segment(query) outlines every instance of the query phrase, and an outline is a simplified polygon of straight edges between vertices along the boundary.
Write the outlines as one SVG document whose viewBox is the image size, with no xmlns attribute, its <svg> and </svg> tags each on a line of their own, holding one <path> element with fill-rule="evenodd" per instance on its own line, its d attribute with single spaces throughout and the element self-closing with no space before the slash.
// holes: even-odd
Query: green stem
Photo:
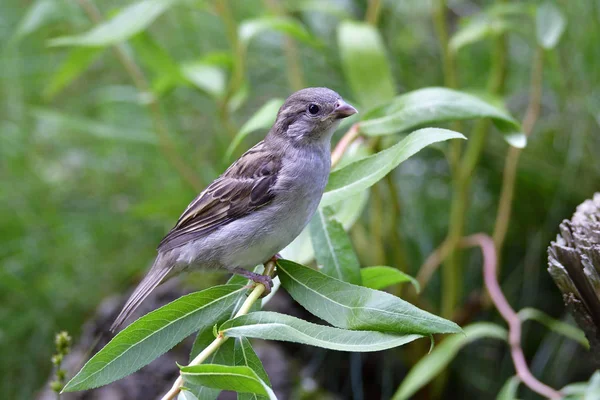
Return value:
<svg viewBox="0 0 600 400">
<path fill-rule="evenodd" d="M 219 349 L 229 338 L 220 332 L 219 332 L 218 336 L 191 361 L 188 366 L 198 365 L 205 361 L 208 357 Z M 255 288 L 252 291 L 233 318 L 248 314 L 255 302 L 259 300 L 266 289 L 263 284 L 256 284 Z M 183 379 L 180 375 L 174 383 L 172 387 L 162 398 L 162 400 L 171 400 L 177 397 L 183 384 Z M 264 275 L 274 276 L 276 262 L 270 259 L 265 265 Z"/>
<path fill-rule="evenodd" d="M 381 0 L 369 0 L 368 2 L 368 6 L 365 17 L 365 21 L 369 24 L 375 26 L 379 23 L 378 22 L 381 10 Z"/>
<path fill-rule="evenodd" d="M 472 176 L 482 152 L 490 125 L 490 120 L 481 120 L 476 123 L 472 134 L 469 139 L 465 153 L 461 161 L 455 182 L 451 204 L 448 240 L 450 251 L 442 270 L 442 316 L 446 318 L 452 318 L 456 307 L 462 295 L 462 279 L 463 274 L 459 255 L 457 249 L 460 240 L 464 234 L 465 218 L 470 198 L 469 194 Z M 493 52 L 492 69 L 488 84 L 488 91 L 495 95 L 501 93 L 504 85 L 506 73 L 506 40 L 503 34 L 496 41 Z"/>
</svg>

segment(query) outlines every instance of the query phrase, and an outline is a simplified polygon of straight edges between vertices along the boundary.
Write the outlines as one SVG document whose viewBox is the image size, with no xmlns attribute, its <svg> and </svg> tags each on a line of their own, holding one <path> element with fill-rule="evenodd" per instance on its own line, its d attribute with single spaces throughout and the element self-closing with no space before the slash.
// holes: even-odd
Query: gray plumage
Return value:
<svg viewBox="0 0 600 400">
<path fill-rule="evenodd" d="M 267 261 L 294 240 L 309 222 L 321 199 L 330 171 L 330 139 L 341 119 L 356 113 L 355 109 L 344 102 L 338 94 L 328 88 L 307 88 L 292 94 L 280 108 L 275 122 L 265 139 L 246 152 L 196 198 L 186 209 L 173 229 L 163 238 L 158 247 L 158 255 L 152 267 L 131 296 L 110 329 L 117 329 L 155 287 L 167 277 L 188 268 L 211 269 L 221 268 L 239 274 L 239 268 L 249 269 Z M 243 274 L 253 279 L 258 277 L 248 271 Z"/>
</svg>

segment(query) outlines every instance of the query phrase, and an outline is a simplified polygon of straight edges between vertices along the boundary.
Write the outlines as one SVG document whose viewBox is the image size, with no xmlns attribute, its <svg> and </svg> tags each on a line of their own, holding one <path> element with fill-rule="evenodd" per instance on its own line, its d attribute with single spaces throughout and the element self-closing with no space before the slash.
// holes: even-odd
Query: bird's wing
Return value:
<svg viewBox="0 0 600 400">
<path fill-rule="evenodd" d="M 271 202 L 275 196 L 273 189 L 278 177 L 282 161 L 280 157 L 267 150 L 265 145 L 262 141 L 245 153 L 191 203 L 181 216 L 173 229 L 163 238 L 158 247 L 158 251 L 167 251 L 203 236 L 232 221 L 238 219 Z"/>
</svg>

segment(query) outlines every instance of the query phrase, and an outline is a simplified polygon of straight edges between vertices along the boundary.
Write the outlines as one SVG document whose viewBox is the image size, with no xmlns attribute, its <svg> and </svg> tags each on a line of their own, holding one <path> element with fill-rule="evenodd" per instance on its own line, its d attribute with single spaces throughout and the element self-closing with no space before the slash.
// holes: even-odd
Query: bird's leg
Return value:
<svg viewBox="0 0 600 400">
<path fill-rule="evenodd" d="M 270 293 L 273 285 L 272 279 L 269 275 L 264 275 L 253 272 L 240 267 L 236 267 L 231 270 L 234 273 L 249 279 L 256 283 L 264 284 L 265 290 L 263 297 Z"/>
</svg>

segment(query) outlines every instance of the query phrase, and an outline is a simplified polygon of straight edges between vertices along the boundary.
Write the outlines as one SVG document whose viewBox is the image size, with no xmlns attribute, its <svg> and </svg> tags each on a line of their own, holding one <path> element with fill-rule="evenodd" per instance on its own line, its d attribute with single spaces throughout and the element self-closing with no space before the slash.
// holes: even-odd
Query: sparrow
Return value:
<svg viewBox="0 0 600 400">
<path fill-rule="evenodd" d="M 158 245 L 158 254 L 150 270 L 134 291 L 111 327 L 114 332 L 161 282 L 187 269 L 215 270 L 222 269 L 265 285 L 268 293 L 272 286 L 271 278 L 248 270 L 268 261 L 295 239 L 309 222 L 320 202 L 330 173 L 330 151 L 332 135 L 342 119 L 357 113 L 356 109 L 344 101 L 339 94 L 327 88 L 318 87 L 299 90 L 288 97 L 279 110 L 274 124 L 264 139 L 245 153 L 191 202 L 171 230 Z"/>
</svg>

